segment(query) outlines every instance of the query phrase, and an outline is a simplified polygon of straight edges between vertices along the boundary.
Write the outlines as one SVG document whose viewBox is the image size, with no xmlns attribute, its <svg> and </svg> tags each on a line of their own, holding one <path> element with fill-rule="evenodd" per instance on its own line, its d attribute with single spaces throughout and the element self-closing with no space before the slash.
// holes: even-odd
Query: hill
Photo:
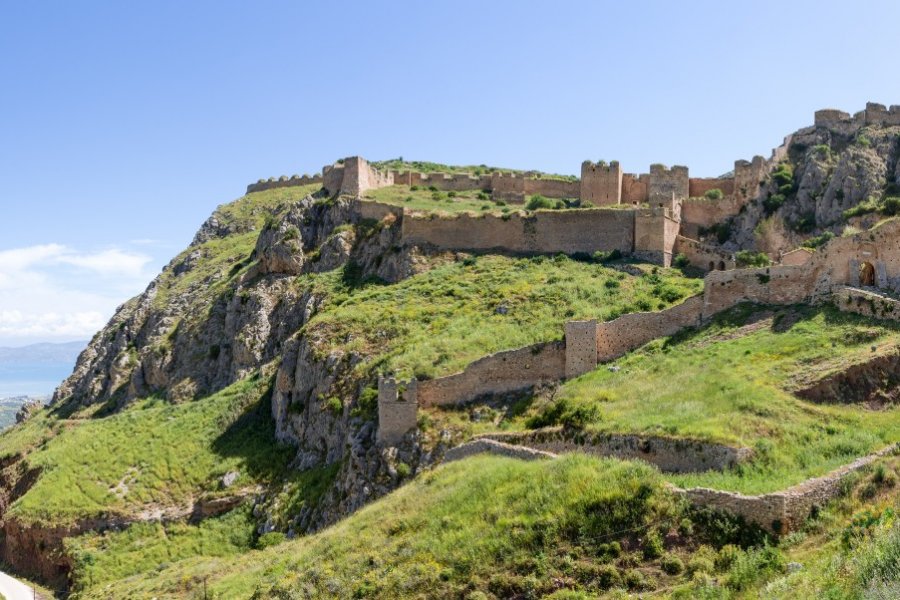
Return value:
<svg viewBox="0 0 900 600">
<path fill-rule="evenodd" d="M 740 597 L 757 593 L 860 594 L 889 585 L 893 575 L 897 421 L 898 222 L 886 220 L 898 145 L 894 113 L 871 104 L 860 116 L 817 114 L 815 125 L 790 136 L 771 158 L 737 162 L 734 174 L 713 180 L 689 178 L 687 168 L 653 165 L 648 174 L 626 175 L 617 163 L 584 163 L 581 179 L 531 172 L 346 158 L 324 168 L 321 176 L 260 180 L 240 199 L 218 208 L 143 294 L 125 303 L 88 345 L 48 406 L 0 436 L 0 555 L 10 568 L 82 597 L 190 597 L 206 590 L 227 598 L 356 597 L 581 598 L 639 592 L 678 597 Z M 820 172 L 828 188 L 866 179 L 870 197 L 824 215 L 796 236 L 768 236 L 774 224 L 789 229 L 798 209 L 813 201 L 807 176 L 825 153 L 809 139 L 838 155 L 835 169 Z M 848 165 L 861 157 L 885 165 L 871 177 Z M 812 238 L 814 248 L 789 257 L 782 252 Z"/>
</svg>

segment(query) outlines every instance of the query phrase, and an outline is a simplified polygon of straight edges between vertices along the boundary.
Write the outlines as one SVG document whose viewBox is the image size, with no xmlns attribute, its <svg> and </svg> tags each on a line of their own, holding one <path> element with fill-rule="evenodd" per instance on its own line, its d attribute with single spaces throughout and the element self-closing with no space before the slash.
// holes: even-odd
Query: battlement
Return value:
<svg viewBox="0 0 900 600">
<path fill-rule="evenodd" d="M 303 186 L 317 184 L 321 184 L 323 180 L 321 176 L 317 175 L 312 176 L 304 174 L 303 176 L 293 175 L 289 177 L 283 176 L 277 178 L 261 179 L 257 182 L 247 186 L 246 194 L 272 189 L 288 187 Z"/>
<path fill-rule="evenodd" d="M 896 126 L 900 125 L 900 106 L 894 104 L 888 108 L 881 104 L 869 102 L 866 106 L 865 111 L 865 125 Z"/>
<path fill-rule="evenodd" d="M 608 164 L 602 162 L 594 163 L 590 161 L 583 161 L 581 168 L 581 183 L 579 193 L 581 200 L 598 206 L 609 205 L 621 204 L 622 194 L 623 172 L 618 161 L 613 161 Z"/>
<path fill-rule="evenodd" d="M 851 134 L 865 126 L 900 126 L 900 105 L 892 105 L 888 107 L 879 103 L 867 102 L 865 109 L 852 115 L 846 112 L 835 109 L 824 109 L 814 112 L 814 126 L 825 128 L 845 134 Z"/>
<path fill-rule="evenodd" d="M 354 156 L 343 159 L 334 164 L 323 167 L 322 177 L 325 190 L 332 195 L 340 194 L 358 197 L 367 190 L 393 185 L 394 181 L 392 173 L 384 173 L 371 166 L 363 157 Z"/>
<path fill-rule="evenodd" d="M 676 203 L 688 198 L 690 189 L 688 168 L 684 166 L 674 166 L 670 168 L 658 163 L 650 165 L 650 172 L 648 182 L 648 201 L 653 206 L 661 206 L 674 207 Z"/>
</svg>

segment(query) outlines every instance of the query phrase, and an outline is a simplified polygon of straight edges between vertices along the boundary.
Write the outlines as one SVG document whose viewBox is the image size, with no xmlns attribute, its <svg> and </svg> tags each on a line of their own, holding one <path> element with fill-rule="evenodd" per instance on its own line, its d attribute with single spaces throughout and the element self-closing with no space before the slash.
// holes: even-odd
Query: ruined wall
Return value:
<svg viewBox="0 0 900 600">
<path fill-rule="evenodd" d="M 869 290 L 846 287 L 836 289 L 833 295 L 833 303 L 840 310 L 844 312 L 850 312 L 879 319 L 900 321 L 900 301 L 894 299 Z"/>
<path fill-rule="evenodd" d="M 622 180 L 622 189 L 621 202 L 634 205 L 647 203 L 649 200 L 649 174 L 634 175 L 636 174 L 624 173 Z"/>
<path fill-rule="evenodd" d="M 445 377 L 419 382 L 418 393 L 418 401 L 423 406 L 450 406 L 462 404 L 481 396 L 528 389 L 542 383 L 561 380 L 565 375 L 565 354 L 564 345 L 560 342 L 550 342 L 537 344 L 514 350 L 500 352 L 486 356 L 468 365 L 464 371 Z"/>
<path fill-rule="evenodd" d="M 686 327 L 699 325 L 702 317 L 703 297 L 698 295 L 687 299 L 682 303 L 662 311 L 634 313 L 623 315 L 611 321 L 599 323 L 597 329 L 597 355 L 600 362 L 613 360 L 657 338 L 672 335 Z"/>
<path fill-rule="evenodd" d="M 355 214 L 357 220 L 374 219 L 372 220 L 381 221 L 386 217 L 391 216 L 396 219 L 402 219 L 404 212 L 402 207 L 370 200 L 355 199 L 351 204 L 351 209 Z"/>
<path fill-rule="evenodd" d="M 613 161 L 609 164 L 586 161 L 582 163 L 579 196 L 582 201 L 586 201 L 596 206 L 620 204 L 622 195 L 622 183 L 623 175 L 621 167 L 617 161 Z"/>
<path fill-rule="evenodd" d="M 406 214 L 403 220 L 402 233 L 405 243 L 430 244 L 442 249 L 479 251 L 496 250 L 525 254 L 536 253 L 592 253 L 598 250 L 609 251 L 617 249 L 623 252 L 632 252 L 634 237 L 634 213 L 629 210 L 584 209 L 560 211 L 537 211 L 530 215 L 516 213 L 500 216 L 486 214 L 474 215 L 465 213 L 453 216 L 419 215 Z"/>
<path fill-rule="evenodd" d="M 894 444 L 884 449 L 865 457 L 860 458 L 821 477 L 810 479 L 781 492 L 752 496 L 704 488 L 696 488 L 676 491 L 697 506 L 714 508 L 727 511 L 743 517 L 748 521 L 772 532 L 785 533 L 798 529 L 811 514 L 818 508 L 824 507 L 829 501 L 841 495 L 843 482 L 851 475 L 867 467 L 878 459 L 896 452 L 899 444 Z"/>
<path fill-rule="evenodd" d="M 683 166 L 674 166 L 669 168 L 661 164 L 652 164 L 650 168 L 648 183 L 648 199 L 651 205 L 671 208 L 675 202 L 682 201 L 689 197 L 689 177 L 688 168 Z"/>
<path fill-rule="evenodd" d="M 725 177 L 723 178 L 689 178 L 689 189 L 688 193 L 689 197 L 702 197 L 707 192 L 714 189 L 719 189 L 725 196 L 733 194 L 734 188 L 734 177 Z"/>
<path fill-rule="evenodd" d="M 813 298 L 816 285 L 816 273 L 803 266 L 774 266 L 762 268 L 727 271 L 715 271 L 708 274 L 705 279 L 703 315 L 710 315 L 745 301 L 770 304 L 788 304 L 807 301 Z"/>
<path fill-rule="evenodd" d="M 288 187 L 304 186 L 315 184 L 321 184 L 323 180 L 322 176 L 317 175 L 313 176 L 305 175 L 302 176 L 294 175 L 289 178 L 285 176 L 277 178 L 271 178 L 267 180 L 261 180 L 247 186 L 246 194 L 272 189 Z"/>
<path fill-rule="evenodd" d="M 570 321 L 565 324 L 565 378 L 572 378 L 595 369 L 597 365 L 597 330 L 598 324 L 596 320 L 589 320 L 585 321 Z"/>
<path fill-rule="evenodd" d="M 400 442 L 405 434 L 417 427 L 417 382 L 413 380 L 406 382 L 398 382 L 392 378 L 384 378 L 380 377 L 378 383 L 378 420 L 377 443 L 387 445 L 395 445 Z"/>
<path fill-rule="evenodd" d="M 718 246 L 713 246 L 678 235 L 672 252 L 676 255 L 682 254 L 686 256 L 690 264 L 695 267 L 709 271 L 732 269 L 736 268 L 736 264 L 732 254 L 722 250 Z"/>
<path fill-rule="evenodd" d="M 794 266 L 803 265 L 810 261 L 813 255 L 813 251 L 803 248 L 799 248 L 783 254 L 780 261 L 782 265 Z"/>
<path fill-rule="evenodd" d="M 761 185 L 765 182 L 771 165 L 763 156 L 754 156 L 751 161 L 737 160 L 734 164 L 734 200 L 736 201 L 735 210 L 732 214 L 736 214 L 746 203 L 758 197 Z"/>
<path fill-rule="evenodd" d="M 443 463 L 451 462 L 479 454 L 488 453 L 523 460 L 533 460 L 557 458 L 554 454 L 522 446 L 508 444 L 489 439 L 482 438 L 470 441 L 447 451 L 443 458 Z"/>
<path fill-rule="evenodd" d="M 752 450 L 696 440 L 648 435 L 601 433 L 582 431 L 575 435 L 563 428 L 556 427 L 523 432 L 488 434 L 480 438 L 518 445 L 555 454 L 579 452 L 606 457 L 610 456 L 625 459 L 638 459 L 655 465 L 665 472 L 683 473 L 732 468 L 745 461 L 752 455 Z"/>
<path fill-rule="evenodd" d="M 868 102 L 866 105 L 865 112 L 865 121 L 866 125 L 890 126 L 896 126 L 900 125 L 900 106 L 896 105 L 892 105 L 889 109 L 881 104 Z"/>
</svg>

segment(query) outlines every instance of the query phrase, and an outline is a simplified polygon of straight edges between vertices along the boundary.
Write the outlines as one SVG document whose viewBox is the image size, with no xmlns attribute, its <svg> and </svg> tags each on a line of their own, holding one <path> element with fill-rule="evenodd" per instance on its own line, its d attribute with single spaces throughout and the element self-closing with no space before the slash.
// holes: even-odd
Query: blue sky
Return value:
<svg viewBox="0 0 900 600">
<path fill-rule="evenodd" d="M 143 289 L 156 271 L 189 242 L 196 229 L 216 206 L 240 196 L 247 183 L 262 177 L 315 171 L 338 157 L 357 153 L 372 159 L 402 157 L 454 163 L 477 163 L 575 173 L 583 159 L 619 159 L 627 171 L 645 172 L 651 162 L 687 164 L 695 176 L 713 176 L 729 170 L 735 159 L 768 153 L 788 133 L 811 123 L 813 111 L 824 106 L 859 111 L 867 100 L 900 105 L 900 81 L 895 72 L 900 5 L 893 2 L 759 2 L 739 4 L 716 2 L 340 2 L 178 2 L 0 1 L 0 345 L 89 337 L 125 299 Z"/>
</svg>

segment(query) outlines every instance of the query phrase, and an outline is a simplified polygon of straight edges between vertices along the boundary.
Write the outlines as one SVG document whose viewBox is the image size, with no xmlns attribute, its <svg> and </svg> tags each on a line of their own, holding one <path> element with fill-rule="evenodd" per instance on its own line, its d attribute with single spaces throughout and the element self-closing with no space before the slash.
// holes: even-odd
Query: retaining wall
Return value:
<svg viewBox="0 0 900 600">
<path fill-rule="evenodd" d="M 639 459 L 657 466 L 663 471 L 676 473 L 699 472 L 732 468 L 752 457 L 752 451 L 747 448 L 739 448 L 704 441 L 629 434 L 576 432 L 560 428 L 547 428 L 526 432 L 488 434 L 479 438 L 520 445 L 533 449 L 558 454 L 569 452 L 582 452 L 593 455 L 626 459 Z"/>
<path fill-rule="evenodd" d="M 737 268 L 733 255 L 720 249 L 689 238 L 681 236 L 677 236 L 673 251 L 674 254 L 684 254 L 692 266 L 709 271 L 718 270 L 724 270 Z"/>
<path fill-rule="evenodd" d="M 530 448 L 508 444 L 488 439 L 477 439 L 449 449 L 444 455 L 443 462 L 450 462 L 478 454 L 489 453 L 524 460 L 532 460 L 556 458 L 554 454 Z"/>
</svg>

